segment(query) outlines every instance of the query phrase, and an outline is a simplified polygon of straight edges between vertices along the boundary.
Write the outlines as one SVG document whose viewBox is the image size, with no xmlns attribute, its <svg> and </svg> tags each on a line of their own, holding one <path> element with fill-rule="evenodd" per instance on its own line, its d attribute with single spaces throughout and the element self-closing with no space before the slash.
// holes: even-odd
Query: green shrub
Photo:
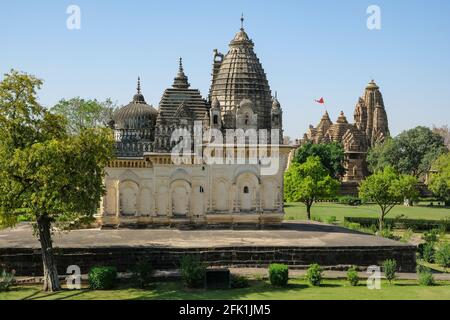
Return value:
<svg viewBox="0 0 450 320">
<path fill-rule="evenodd" d="M 200 261 L 198 257 L 190 255 L 186 255 L 181 260 L 181 274 L 184 284 L 188 287 L 192 288 L 196 288 L 203 287 L 205 284 L 206 266 Z"/>
<path fill-rule="evenodd" d="M 131 271 L 132 271 L 131 280 L 132 285 L 139 288 L 144 288 L 149 284 L 151 283 L 153 274 L 153 269 L 152 264 L 146 261 L 139 261 L 134 267 Z"/>
<path fill-rule="evenodd" d="M 311 218 L 313 221 L 322 223 L 323 222 L 322 218 L 321 218 L 318 216 L 312 216 L 312 218 Z"/>
<path fill-rule="evenodd" d="M 306 280 L 313 286 L 320 286 L 321 282 L 322 284 L 323 276 L 323 271 L 319 264 L 311 264 L 308 269 L 306 275 Z"/>
<path fill-rule="evenodd" d="M 356 197 L 348 196 L 343 196 L 338 198 L 338 202 L 341 204 L 353 206 L 358 206 L 362 204 L 362 200 Z"/>
<path fill-rule="evenodd" d="M 406 243 L 410 241 L 414 233 L 414 231 L 410 228 L 406 230 L 401 237 L 401 241 Z"/>
<path fill-rule="evenodd" d="M 281 264 L 271 264 L 269 267 L 269 277 L 270 283 L 274 286 L 279 286 L 277 287 L 285 286 L 287 285 L 289 277 L 289 269 L 287 265 Z"/>
<path fill-rule="evenodd" d="M 391 283 L 396 277 L 397 265 L 396 260 L 392 259 L 388 259 L 383 262 L 383 268 L 386 279 Z"/>
<path fill-rule="evenodd" d="M 325 222 L 328 224 L 332 224 L 336 223 L 337 219 L 336 216 L 330 216 L 325 218 Z"/>
<path fill-rule="evenodd" d="M 3 269 L 0 273 L 0 292 L 4 291 L 8 291 L 13 284 L 14 286 L 15 280 L 15 270 L 10 271 L 12 272 L 7 272 L 6 269 Z"/>
<path fill-rule="evenodd" d="M 436 229 L 428 230 L 430 231 L 424 233 L 422 237 L 422 238 L 426 243 L 435 244 L 439 239 L 439 235 L 440 231 L 439 228 L 434 228 Z"/>
<path fill-rule="evenodd" d="M 382 229 L 380 233 L 379 231 L 379 236 L 389 239 L 395 240 L 399 240 L 399 237 L 394 234 L 391 228 L 392 227 L 386 227 Z"/>
<path fill-rule="evenodd" d="M 435 258 L 435 253 L 434 244 L 432 243 L 423 243 L 418 245 L 418 250 L 420 258 L 429 263 L 434 263 Z"/>
<path fill-rule="evenodd" d="M 117 283 L 117 269 L 114 267 L 93 267 L 89 272 L 88 277 L 88 281 L 90 289 L 95 290 L 108 290 L 114 288 Z"/>
<path fill-rule="evenodd" d="M 432 273 L 430 269 L 419 265 L 417 268 L 418 280 L 419 284 L 425 286 L 431 286 L 435 284 L 435 281 Z"/>
<path fill-rule="evenodd" d="M 249 283 L 247 277 L 239 275 L 233 274 L 231 276 L 231 287 L 234 288 L 245 288 L 249 287 Z"/>
<path fill-rule="evenodd" d="M 360 278 L 359 280 L 358 272 L 356 266 L 351 266 L 347 271 L 347 281 L 349 282 L 351 286 L 357 286 L 359 282 Z"/>
<path fill-rule="evenodd" d="M 442 242 L 437 246 L 435 254 L 435 261 L 441 266 L 445 268 L 446 268 L 450 267 L 450 242 Z"/>
</svg>

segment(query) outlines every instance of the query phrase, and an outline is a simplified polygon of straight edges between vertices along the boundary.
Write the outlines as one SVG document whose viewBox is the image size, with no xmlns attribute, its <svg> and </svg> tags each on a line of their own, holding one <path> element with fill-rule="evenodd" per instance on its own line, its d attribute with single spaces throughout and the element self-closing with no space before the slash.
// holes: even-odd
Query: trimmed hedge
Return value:
<svg viewBox="0 0 450 320">
<path fill-rule="evenodd" d="M 282 287 L 287 285 L 289 277 L 289 269 L 287 265 L 281 264 L 271 264 L 269 267 L 269 277 L 270 283 L 274 286 Z"/>
<path fill-rule="evenodd" d="M 450 231 L 450 219 L 444 220 L 436 220 L 414 219 L 401 219 L 385 218 L 384 223 L 385 227 L 392 227 L 406 229 L 411 229 L 419 231 L 423 231 L 441 228 L 445 227 L 447 231 Z M 361 217 L 344 217 L 344 222 L 351 223 L 357 223 L 362 226 L 369 227 L 373 225 L 379 225 L 379 218 Z"/>
<path fill-rule="evenodd" d="M 89 272 L 88 277 L 88 281 L 90 289 L 95 290 L 109 290 L 114 288 L 117 283 L 117 269 L 114 267 L 93 267 Z"/>
</svg>

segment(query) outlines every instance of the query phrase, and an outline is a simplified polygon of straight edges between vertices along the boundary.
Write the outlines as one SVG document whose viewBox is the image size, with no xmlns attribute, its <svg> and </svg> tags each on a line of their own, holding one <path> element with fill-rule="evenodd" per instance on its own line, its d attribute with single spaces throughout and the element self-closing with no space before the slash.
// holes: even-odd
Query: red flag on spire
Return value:
<svg viewBox="0 0 450 320">
<path fill-rule="evenodd" d="M 325 104 L 324 98 L 322 96 L 319 100 L 316 100 L 314 101 L 320 104 Z"/>
</svg>

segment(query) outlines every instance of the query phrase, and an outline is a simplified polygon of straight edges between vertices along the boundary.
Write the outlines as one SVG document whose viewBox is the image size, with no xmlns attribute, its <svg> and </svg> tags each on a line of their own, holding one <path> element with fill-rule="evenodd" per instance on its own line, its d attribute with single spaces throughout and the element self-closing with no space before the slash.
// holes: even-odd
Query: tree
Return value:
<svg viewBox="0 0 450 320">
<path fill-rule="evenodd" d="M 379 230 L 383 230 L 384 221 L 387 214 L 397 205 L 402 203 L 406 199 L 414 199 L 418 197 L 418 191 L 417 187 L 418 179 L 410 175 L 400 174 L 393 168 L 388 166 L 381 170 L 376 172 L 361 183 L 359 190 L 359 197 L 367 201 L 374 201 L 380 207 L 381 211 L 379 222 Z"/>
<path fill-rule="evenodd" d="M 115 103 L 113 103 L 111 99 L 108 99 L 103 102 L 99 102 L 98 100 L 86 100 L 78 97 L 67 100 L 63 99 L 50 109 L 55 114 L 63 115 L 68 120 L 67 127 L 70 134 L 78 134 L 82 130 L 87 128 L 106 127 L 108 126 L 112 118 L 112 116 L 117 107 Z"/>
<path fill-rule="evenodd" d="M 68 135 L 66 131 L 66 121 L 62 116 L 54 115 L 38 104 L 36 91 L 42 86 L 42 81 L 30 75 L 12 70 L 0 83 L 0 223 L 4 226 L 12 227 L 17 223 L 19 215 L 26 215 L 34 221 L 34 228 L 40 242 L 43 262 L 45 291 L 56 291 L 60 289 L 56 265 L 53 253 L 52 238 L 53 227 L 60 229 L 70 229 L 91 219 L 95 213 L 104 192 L 103 182 L 105 165 L 112 159 L 114 142 L 110 129 L 86 129 L 81 131 L 79 135 Z"/>
<path fill-rule="evenodd" d="M 306 205 L 308 221 L 311 219 L 311 207 L 315 201 L 321 198 L 331 197 L 335 195 L 339 186 L 339 181 L 331 177 L 327 169 L 323 166 L 319 157 L 308 157 L 305 163 L 293 163 L 285 174 L 285 197 L 287 201 L 294 202 L 302 202 Z"/>
<path fill-rule="evenodd" d="M 447 153 L 438 158 L 434 163 L 432 168 L 437 172 L 431 174 L 428 186 L 432 192 L 448 206 L 450 206 L 450 153 Z"/>
<path fill-rule="evenodd" d="M 434 126 L 433 128 L 433 132 L 439 135 L 444 139 L 444 143 L 450 151 L 450 129 L 448 125 L 443 125 L 445 126 L 439 127 Z"/>
<path fill-rule="evenodd" d="M 417 178 L 421 178 L 424 174 L 428 173 L 434 160 L 442 154 L 446 152 L 446 148 L 442 137 L 426 127 L 420 126 L 404 132 L 391 140 L 387 140 L 384 144 L 376 146 L 370 150 L 367 158 L 369 169 L 373 172 L 380 170 L 388 165 L 393 167 L 399 172 L 405 174 L 409 174 Z"/>
<path fill-rule="evenodd" d="M 314 144 L 309 142 L 303 145 L 296 151 L 295 158 L 295 162 L 300 163 L 304 163 L 309 157 L 314 156 L 318 156 L 322 164 L 329 172 L 330 176 L 337 179 L 341 177 L 345 174 L 345 168 L 343 167 L 344 155 L 344 150 L 342 145 L 334 142 L 330 143 L 322 144 Z"/>
</svg>

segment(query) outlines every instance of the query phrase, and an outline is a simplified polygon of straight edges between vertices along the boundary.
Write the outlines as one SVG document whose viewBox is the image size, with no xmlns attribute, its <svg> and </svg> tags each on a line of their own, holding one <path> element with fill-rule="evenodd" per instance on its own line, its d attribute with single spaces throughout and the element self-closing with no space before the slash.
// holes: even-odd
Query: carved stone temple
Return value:
<svg viewBox="0 0 450 320">
<path fill-rule="evenodd" d="M 354 123 L 349 123 L 342 111 L 334 124 L 331 120 L 327 111 L 326 111 L 316 128 L 311 125 L 301 141 L 302 144 L 307 142 L 318 143 L 337 142 L 343 144 L 345 155 L 345 159 L 344 166 L 347 172 L 342 179 L 344 183 L 358 183 L 368 175 L 366 160 L 368 149 L 378 143 L 382 142 L 390 135 L 387 116 L 382 95 L 376 83 L 372 80 L 366 87 L 363 97 L 360 97 L 355 109 L 354 116 Z"/>
<path fill-rule="evenodd" d="M 282 138 L 282 108 L 276 97 L 272 96 L 268 81 L 262 66 L 254 51 L 254 44 L 242 26 L 229 45 L 229 52 L 224 55 L 214 50 L 212 82 L 207 99 L 203 98 L 199 90 L 192 88 L 180 59 L 177 73 L 171 86 L 165 90 L 157 109 L 146 103 L 139 78 L 137 92 L 130 103 L 115 113 L 111 124 L 115 133 L 117 158 L 106 169 L 105 185 L 106 193 L 102 201 L 99 219 L 103 226 L 148 226 L 152 227 L 167 226 L 271 226 L 280 224 L 284 217 L 283 200 L 283 177 L 291 147 L 280 145 Z M 174 163 L 171 153 L 179 141 L 173 139 L 173 133 L 183 130 L 195 141 L 197 130 L 213 132 L 212 128 L 225 136 L 228 129 L 255 130 L 267 129 L 271 146 L 278 146 L 278 169 L 271 174 L 263 174 L 261 160 L 254 162 L 249 161 L 258 151 L 263 140 L 259 138 L 242 150 L 244 162 L 207 163 L 192 156 L 187 163 Z M 214 140 L 215 146 L 210 155 L 226 154 L 228 159 L 237 160 L 237 153 L 229 155 L 229 146 L 224 141 Z M 204 153 L 209 138 L 201 137 L 200 148 Z M 270 135 L 271 129 L 278 129 L 279 136 L 274 138 Z M 238 143 L 230 148 L 237 151 Z"/>
</svg>

